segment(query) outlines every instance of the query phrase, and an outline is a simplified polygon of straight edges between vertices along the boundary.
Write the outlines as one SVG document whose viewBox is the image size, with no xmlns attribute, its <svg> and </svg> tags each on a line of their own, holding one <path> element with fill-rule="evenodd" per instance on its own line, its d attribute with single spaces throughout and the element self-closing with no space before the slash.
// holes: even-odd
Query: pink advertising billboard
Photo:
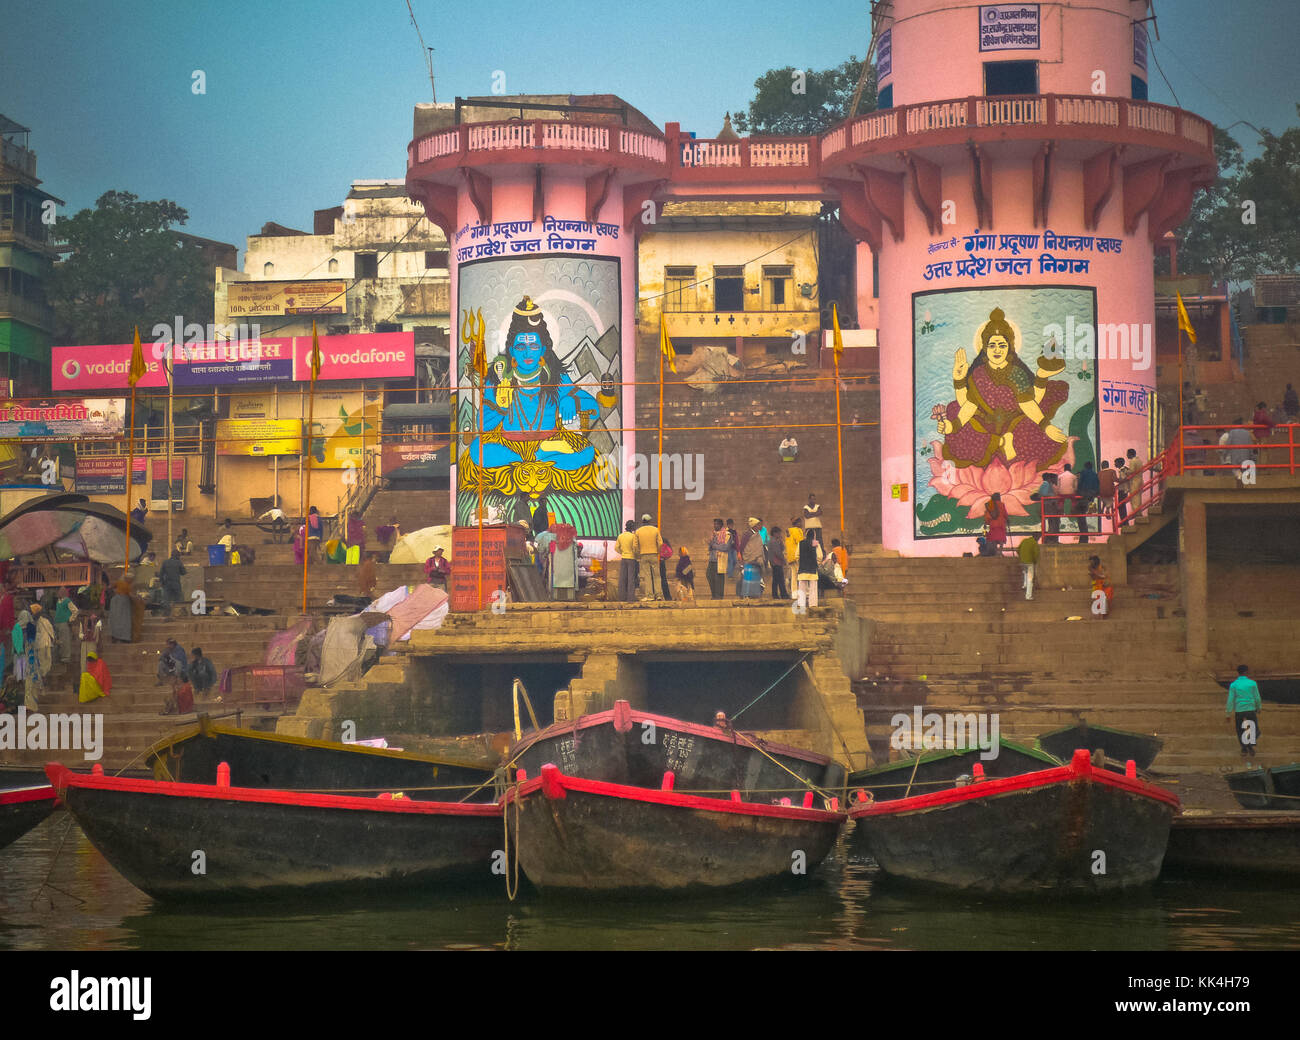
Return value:
<svg viewBox="0 0 1300 1040">
<path fill-rule="evenodd" d="M 311 336 L 265 338 L 240 344 L 176 344 L 171 347 L 177 387 L 216 386 L 310 380 Z M 322 363 L 320 381 L 363 379 L 405 378 L 414 376 L 414 335 L 407 332 L 327 336 L 320 337 Z M 82 391 L 127 388 L 132 343 L 54 347 L 52 353 L 52 389 L 56 391 Z M 140 389 L 163 388 L 167 385 L 161 358 L 167 346 L 148 342 L 142 346 L 147 371 L 137 385 Z"/>
</svg>

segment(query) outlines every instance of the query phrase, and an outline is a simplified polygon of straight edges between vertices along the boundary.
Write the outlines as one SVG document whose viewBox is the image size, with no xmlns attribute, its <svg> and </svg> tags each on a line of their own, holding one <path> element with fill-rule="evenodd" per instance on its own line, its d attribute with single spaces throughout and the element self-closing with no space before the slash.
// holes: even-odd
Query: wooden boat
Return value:
<svg viewBox="0 0 1300 1040">
<path fill-rule="evenodd" d="M 7 846 L 44 821 L 56 808 L 56 790 L 48 784 L 36 785 L 0 789 L 0 848 Z"/>
<path fill-rule="evenodd" d="M 701 797 L 671 790 L 672 776 L 664 777 L 658 790 L 569 776 L 548 762 L 536 778 L 523 778 L 505 794 L 505 811 L 525 876 L 541 889 L 678 892 L 715 889 L 772 879 L 807 877 L 828 854 L 846 817 L 833 798 L 831 809 L 813 808 L 811 791 L 796 806 L 742 801 L 738 791 L 728 798 Z"/>
<path fill-rule="evenodd" d="M 801 798 L 810 784 L 827 791 L 842 792 L 845 770 L 828 756 L 767 741 L 724 725 L 704 725 L 633 709 L 627 701 L 617 701 L 613 709 L 554 724 L 539 731 L 527 733 L 508 750 L 508 761 L 536 778 L 545 763 L 555 764 L 568 776 L 638 787 L 658 788 L 666 771 L 675 774 L 677 791 L 725 795 L 733 789 L 766 801 L 773 797 Z"/>
<path fill-rule="evenodd" d="M 953 786 L 962 775 L 973 775 L 974 764 L 980 763 L 987 777 L 1012 776 L 1062 765 L 1061 761 L 1046 753 L 1008 740 L 1000 740 L 998 756 L 985 760 L 981 749 L 938 749 L 876 767 L 850 773 L 847 779 L 848 790 L 868 789 L 876 801 L 892 800 Z"/>
<path fill-rule="evenodd" d="M 1139 770 L 1147 771 L 1163 746 L 1163 740 L 1154 734 L 1147 735 L 1087 724 L 1085 719 L 1074 725 L 1040 735 L 1037 740 L 1038 747 L 1064 762 L 1069 762 L 1077 749 L 1085 749 L 1091 752 L 1099 749 L 1105 752 L 1107 760 L 1122 763 L 1133 760 Z"/>
<path fill-rule="evenodd" d="M 363 795 L 400 789 L 413 799 L 457 801 L 467 796 L 476 801 L 493 801 L 498 796 L 491 781 L 497 768 L 495 761 L 427 755 L 302 738 L 221 725 L 201 716 L 197 724 L 150 747 L 147 757 L 155 780 L 199 784 L 215 784 L 220 763 L 228 764 L 231 784 L 236 787 L 315 791 Z"/>
<path fill-rule="evenodd" d="M 1159 872 L 1172 818 L 1180 806 L 1177 797 L 1132 775 L 1120 775 L 1092 766 L 1088 752 L 1079 749 L 1068 765 L 1000 779 L 979 779 L 968 785 L 893 801 L 861 801 L 848 811 L 856 823 L 855 840 L 889 875 L 916 881 L 989 893 L 1096 892 L 1121 889 L 1153 881 Z"/>
<path fill-rule="evenodd" d="M 75 774 L 60 764 L 47 765 L 48 778 L 91 842 L 124 877 L 141 890 L 157 899 L 233 899 L 285 895 L 302 891 L 493 881 L 492 855 L 503 839 L 498 804 L 429 802 L 397 797 L 357 797 L 122 778 L 95 774 Z"/>
<path fill-rule="evenodd" d="M 1267 767 L 1256 767 L 1228 774 L 1225 778 L 1237 801 L 1243 808 L 1265 810 L 1300 811 L 1300 764 L 1293 763 L 1285 766 Z"/>
<path fill-rule="evenodd" d="M 1212 872 L 1220 875 L 1248 873 L 1297 875 L 1300 871 L 1300 811 L 1293 810 L 1288 812 L 1262 812 L 1187 810 L 1174 818 L 1164 862 L 1164 872 Z"/>
</svg>

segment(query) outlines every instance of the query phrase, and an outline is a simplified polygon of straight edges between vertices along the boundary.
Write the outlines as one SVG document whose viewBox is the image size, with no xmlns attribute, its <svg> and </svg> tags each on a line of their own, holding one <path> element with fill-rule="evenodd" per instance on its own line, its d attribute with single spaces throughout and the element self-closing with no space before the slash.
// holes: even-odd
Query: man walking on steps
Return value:
<svg viewBox="0 0 1300 1040">
<path fill-rule="evenodd" d="M 1258 717 L 1262 704 L 1258 686 L 1248 675 L 1248 665 L 1238 665 L 1238 677 L 1229 687 L 1224 717 L 1230 718 L 1235 713 L 1234 723 L 1241 747 L 1241 755 L 1244 760 L 1253 760 L 1259 736 Z"/>
</svg>

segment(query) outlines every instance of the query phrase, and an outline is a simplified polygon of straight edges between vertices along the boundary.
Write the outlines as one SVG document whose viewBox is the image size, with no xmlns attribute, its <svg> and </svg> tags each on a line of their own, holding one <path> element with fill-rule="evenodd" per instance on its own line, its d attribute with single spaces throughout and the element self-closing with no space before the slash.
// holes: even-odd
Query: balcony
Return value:
<svg viewBox="0 0 1300 1040">
<path fill-rule="evenodd" d="M 33 180 L 36 176 L 36 157 L 35 153 L 12 142 L 0 139 L 0 159 L 3 165 L 16 170 L 21 174 Z"/>
<path fill-rule="evenodd" d="M 664 316 L 670 337 L 693 338 L 739 337 L 789 337 L 794 332 L 807 332 L 814 345 L 821 316 L 816 308 L 802 310 L 682 311 L 665 311 Z"/>
<path fill-rule="evenodd" d="M 1182 153 L 1204 163 L 1214 163 L 1212 126 L 1209 122 L 1181 109 L 1123 98 L 1088 95 L 1037 95 L 1033 96 L 979 97 L 907 105 L 865 115 L 835 128 L 820 138 L 821 164 L 841 166 L 877 153 L 892 153 L 900 149 L 1021 138 L 1080 139 L 1141 146 Z"/>
<path fill-rule="evenodd" d="M 46 331 L 54 331 L 54 310 L 49 305 L 37 302 L 15 294 L 0 292 L 0 320 L 9 319 L 21 321 Z"/>
<path fill-rule="evenodd" d="M 536 163 L 549 153 L 556 161 L 606 163 L 657 168 L 666 164 L 667 150 L 664 138 L 616 125 L 604 123 L 582 123 L 560 120 L 512 120 L 502 122 L 464 124 L 417 138 L 408 145 L 408 170 L 427 163 L 434 171 L 466 164 L 507 164 Z"/>
</svg>

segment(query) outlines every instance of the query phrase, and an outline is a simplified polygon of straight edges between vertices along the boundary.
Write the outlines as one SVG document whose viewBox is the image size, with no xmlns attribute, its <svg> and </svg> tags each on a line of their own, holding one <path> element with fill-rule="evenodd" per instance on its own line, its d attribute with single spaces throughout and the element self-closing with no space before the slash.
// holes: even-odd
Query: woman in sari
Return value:
<svg viewBox="0 0 1300 1040">
<path fill-rule="evenodd" d="M 120 580 L 114 584 L 114 595 L 109 607 L 109 624 L 110 636 L 114 642 L 124 642 L 128 643 L 133 641 L 133 617 L 132 586 L 129 581 Z"/>
<path fill-rule="evenodd" d="M 995 308 L 980 332 L 980 350 L 974 361 L 968 364 L 965 348 L 956 352 L 952 374 L 955 401 L 949 402 L 938 421 L 938 432 L 944 435 L 943 457 L 958 467 L 986 467 L 998 456 L 1007 464 L 1016 459 L 1033 461 L 1034 469 L 1049 469 L 1065 455 L 1068 437 L 1050 421 L 1070 394 L 1067 382 L 1049 378 L 1064 369 L 1064 359 L 1039 356 L 1036 374 L 1016 354 L 1016 333 L 1000 308 Z"/>
<path fill-rule="evenodd" d="M 86 703 L 107 696 L 111 691 L 112 681 L 107 665 L 93 649 L 87 652 L 86 666 L 80 677 L 79 690 L 79 702 Z"/>
<path fill-rule="evenodd" d="M 994 492 L 986 505 L 984 513 L 984 519 L 987 540 L 1000 551 L 1007 538 L 1008 515 L 1005 505 L 1001 502 L 1000 493 Z"/>
</svg>

